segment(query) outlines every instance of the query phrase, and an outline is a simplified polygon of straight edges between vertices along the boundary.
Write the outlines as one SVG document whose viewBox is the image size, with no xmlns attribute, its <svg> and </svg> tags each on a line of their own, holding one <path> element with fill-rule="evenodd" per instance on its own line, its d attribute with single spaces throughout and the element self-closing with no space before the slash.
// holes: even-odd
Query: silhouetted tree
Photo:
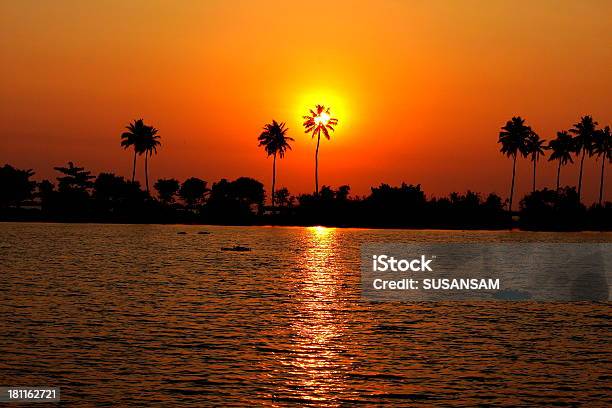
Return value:
<svg viewBox="0 0 612 408">
<path fill-rule="evenodd" d="M 213 184 L 207 203 L 206 208 L 207 214 L 213 222 L 222 222 L 231 224 L 244 223 L 252 223 L 254 215 L 262 213 L 265 196 L 263 184 L 256 180 L 246 177 L 242 177 L 234 181 L 230 181 L 223 179 Z"/>
<path fill-rule="evenodd" d="M 95 203 L 95 207 L 98 215 L 106 213 L 115 216 L 136 216 L 137 218 L 145 215 L 149 209 L 145 204 L 148 197 L 146 193 L 142 192 L 138 182 L 126 181 L 123 177 L 110 173 L 100 173 L 95 180 L 92 195 Z"/>
<path fill-rule="evenodd" d="M 231 183 L 234 197 L 239 201 L 250 208 L 255 206 L 255 212 L 261 212 L 264 203 L 265 195 L 263 184 L 256 180 L 248 177 L 240 177 Z"/>
<path fill-rule="evenodd" d="M 73 164 L 73 162 L 68 162 L 68 167 L 54 167 L 55 170 L 65 175 L 57 178 L 58 182 L 58 187 L 60 192 L 81 192 L 87 194 L 89 188 L 93 186 L 92 180 L 96 177 L 92 175 L 90 171 L 86 171 L 83 167 L 78 167 Z"/>
<path fill-rule="evenodd" d="M 26 200 L 32 198 L 32 194 L 36 185 L 35 181 L 29 179 L 35 174 L 32 169 L 24 170 L 17 169 L 7 164 L 2 167 L 0 167 L 0 208 L 14 205 L 18 207 Z"/>
<path fill-rule="evenodd" d="M 540 156 L 544 156 L 546 147 L 544 139 L 540 139 L 538 134 L 532 130 L 526 140 L 526 153 L 531 155 L 531 160 L 533 163 L 533 184 L 532 191 L 536 191 L 536 169 L 538 160 Z"/>
<path fill-rule="evenodd" d="M 285 127 L 285 122 L 279 123 L 273 120 L 272 123 L 266 124 L 263 131 L 258 138 L 260 147 L 263 146 L 268 156 L 273 156 L 273 172 L 272 183 L 271 202 L 273 207 L 275 204 L 275 192 L 276 170 L 276 160 L 277 154 L 282 159 L 286 151 L 291 149 L 289 142 L 295 140 L 292 138 L 287 136 L 286 133 L 289 129 Z"/>
<path fill-rule="evenodd" d="M 107 202 L 111 205 L 122 198 L 124 194 L 124 187 L 126 183 L 123 177 L 110 173 L 101 172 L 96 178 L 93 184 L 93 198 L 99 201 L 103 201 Z"/>
<path fill-rule="evenodd" d="M 458 208 L 460 207 L 472 209 L 477 209 L 480 204 L 481 199 L 479 194 L 468 190 L 464 196 L 456 192 L 454 192 L 449 195 L 450 201 L 452 205 Z"/>
<path fill-rule="evenodd" d="M 561 167 L 567 164 L 568 162 L 573 163 L 572 154 L 576 150 L 574 141 L 571 135 L 569 135 L 567 131 L 559 131 L 555 140 L 550 140 L 548 148 L 552 150 L 549 161 L 558 160 L 558 164 L 556 184 L 556 190 L 559 190 L 560 186 L 560 175 Z"/>
<path fill-rule="evenodd" d="M 350 186 L 348 185 L 341 185 L 336 192 L 336 199 L 340 201 L 344 201 L 348 200 L 348 198 L 350 191 Z"/>
<path fill-rule="evenodd" d="M 158 130 L 151 126 L 146 126 L 146 130 L 143 135 L 142 146 L 145 153 L 145 170 L 146 190 L 148 194 L 149 192 L 148 166 L 148 157 L 157 152 L 157 147 L 161 146 L 160 137 L 161 136 L 157 135 Z"/>
<path fill-rule="evenodd" d="M 137 155 L 142 155 L 145 151 L 144 140 L 146 134 L 150 132 L 150 127 L 144 124 L 143 119 L 139 119 L 132 122 L 126 126 L 127 132 L 123 132 L 121 136 L 121 146 L 125 149 L 132 147 L 134 151 L 133 164 L 132 182 L 134 182 L 135 178 L 136 163 Z"/>
<path fill-rule="evenodd" d="M 587 115 L 581 118 L 580 122 L 576 123 L 573 128 L 568 131 L 575 135 L 574 141 L 575 139 L 576 154 L 581 156 L 580 165 L 580 169 L 578 187 L 578 199 L 581 199 L 582 180 L 584 159 L 586 154 L 592 155 L 592 147 L 593 141 L 596 131 L 597 122 L 595 122 L 591 116 Z"/>
<path fill-rule="evenodd" d="M 174 202 L 174 198 L 178 192 L 180 187 L 180 184 L 178 180 L 172 178 L 168 179 L 158 179 L 154 186 L 154 187 L 158 194 L 159 199 L 164 203 L 167 204 Z"/>
<path fill-rule="evenodd" d="M 192 177 L 185 180 L 181 186 L 179 191 L 179 195 L 184 201 L 188 207 L 192 209 L 203 202 L 204 197 L 208 190 L 206 181 L 204 181 L 198 178 Z"/>
<path fill-rule="evenodd" d="M 609 125 L 604 128 L 596 132 L 593 141 L 593 152 L 602 162 L 601 167 L 600 186 L 598 204 L 600 207 L 602 204 L 603 194 L 605 161 L 608 161 L 612 163 L 612 136 Z"/>
<path fill-rule="evenodd" d="M 581 227 L 584 222 L 585 208 L 580 202 L 575 188 L 561 188 L 557 191 L 547 189 L 537 190 L 527 195 L 521 200 L 520 205 L 521 209 L 520 220 L 522 227 L 532 229 L 577 229 Z"/>
<path fill-rule="evenodd" d="M 501 128 L 498 141 L 501 145 L 500 151 L 506 155 L 513 158 L 512 178 L 509 202 L 509 211 L 512 211 L 512 207 L 514 188 L 515 183 L 516 165 L 517 154 L 522 154 L 525 158 L 527 154 L 526 141 L 531 132 L 531 128 L 525 125 L 525 121 L 520 117 L 514 117 Z"/>
<path fill-rule="evenodd" d="M 507 218 L 504 212 L 504 204 L 499 196 L 490 193 L 483 202 L 479 193 L 468 190 L 465 194 L 454 192 L 447 197 L 437 199 L 433 199 L 428 202 L 427 209 L 421 216 L 426 219 L 426 222 L 430 225 L 446 227 L 454 227 L 469 228 L 498 227 L 507 225 Z"/>
<path fill-rule="evenodd" d="M 279 189 L 276 193 L 276 201 L 279 206 L 284 207 L 291 207 L 293 203 L 293 201 L 294 197 L 290 196 L 289 190 L 285 187 Z"/>
<path fill-rule="evenodd" d="M 330 132 L 334 132 L 334 126 L 336 126 L 339 121 L 335 118 L 330 117 L 331 113 L 329 108 L 326 108 L 322 105 L 316 105 L 315 110 L 310 109 L 310 114 L 303 117 L 305 120 L 303 124 L 306 133 L 311 133 L 313 138 L 317 136 L 317 145 L 315 155 L 315 193 L 319 195 L 318 178 L 318 155 L 321 132 L 329 141 L 330 137 Z"/>
<path fill-rule="evenodd" d="M 503 209 L 503 205 L 502 198 L 494 193 L 490 193 L 487 197 L 487 198 L 483 204 L 483 206 L 487 209 L 493 210 L 496 211 Z"/>
<path fill-rule="evenodd" d="M 386 184 L 382 184 L 378 187 L 372 187 L 370 196 L 366 198 L 367 210 L 374 224 L 383 226 L 406 225 L 411 225 L 415 226 L 424 221 L 421 217 L 423 211 L 425 207 L 426 201 L 425 195 L 421 188 L 420 184 L 414 185 L 409 185 L 402 183 L 400 187 L 396 187 Z"/>
<path fill-rule="evenodd" d="M 333 201 L 335 198 L 335 191 L 329 186 L 323 185 L 319 193 L 319 197 L 321 201 Z"/>
<path fill-rule="evenodd" d="M 52 204 L 50 207 L 55 215 L 59 216 L 63 219 L 84 219 L 91 215 L 91 209 L 90 190 L 93 186 L 92 180 L 96 178 L 90 172 L 81 167 L 76 166 L 70 161 L 67 167 L 54 167 L 61 175 L 57 177 L 58 185 L 58 191 L 52 195 Z"/>
<path fill-rule="evenodd" d="M 365 224 L 366 220 L 362 218 L 358 218 L 358 212 L 363 208 L 363 202 L 356 200 L 349 200 L 348 195 L 350 191 L 350 186 L 346 185 L 342 185 L 336 190 L 329 186 L 323 185 L 320 190 L 318 196 L 316 193 L 310 194 L 303 194 L 298 197 L 299 205 L 296 209 L 295 213 L 300 223 L 308 225 L 349 225 L 358 219 Z"/>
</svg>

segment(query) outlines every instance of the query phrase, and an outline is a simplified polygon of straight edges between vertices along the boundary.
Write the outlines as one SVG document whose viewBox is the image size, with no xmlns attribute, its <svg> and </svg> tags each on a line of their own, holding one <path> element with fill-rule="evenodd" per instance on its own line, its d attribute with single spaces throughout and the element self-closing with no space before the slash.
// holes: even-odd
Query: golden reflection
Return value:
<svg viewBox="0 0 612 408">
<path fill-rule="evenodd" d="M 318 226 L 305 228 L 302 241 L 304 249 L 301 282 L 296 292 L 297 313 L 291 324 L 294 335 L 291 357 L 285 362 L 287 370 L 293 373 L 292 382 L 301 398 L 305 400 L 334 402 L 335 398 L 341 398 L 347 391 L 343 373 L 350 371 L 352 363 L 348 330 L 347 313 L 348 306 L 345 292 L 346 270 L 337 259 L 337 251 L 339 247 L 339 230 Z"/>
<path fill-rule="evenodd" d="M 335 232 L 336 228 L 331 228 L 323 226 L 313 226 L 311 227 L 307 227 L 306 229 L 307 231 L 311 231 L 314 235 L 313 239 L 317 240 L 321 237 L 326 236 L 333 232 Z"/>
</svg>

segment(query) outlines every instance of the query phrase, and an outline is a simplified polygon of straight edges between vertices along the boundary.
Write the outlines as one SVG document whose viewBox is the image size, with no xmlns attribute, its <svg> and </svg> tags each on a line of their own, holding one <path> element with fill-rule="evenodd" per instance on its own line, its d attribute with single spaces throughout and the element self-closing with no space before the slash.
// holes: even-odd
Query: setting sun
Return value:
<svg viewBox="0 0 612 408">
<path fill-rule="evenodd" d="M 322 133 L 327 140 L 330 140 L 330 133 L 334 131 L 335 127 L 338 123 L 338 119 L 330 117 L 330 108 L 319 104 L 314 109 L 310 109 L 308 114 L 303 117 L 304 121 L 303 125 L 306 133 L 312 134 L 312 138 L 316 138 L 317 142 L 315 154 L 315 192 L 317 196 L 319 192 L 318 175 L 318 155 L 321 135 Z"/>
<path fill-rule="evenodd" d="M 328 121 L 329 123 L 330 115 L 325 112 L 322 112 L 320 115 L 316 116 L 314 120 L 317 125 L 327 125 Z"/>
</svg>

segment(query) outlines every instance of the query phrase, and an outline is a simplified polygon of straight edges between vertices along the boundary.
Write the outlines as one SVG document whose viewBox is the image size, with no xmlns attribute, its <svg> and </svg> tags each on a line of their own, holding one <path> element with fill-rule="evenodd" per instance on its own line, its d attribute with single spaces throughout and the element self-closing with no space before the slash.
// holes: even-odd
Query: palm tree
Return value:
<svg viewBox="0 0 612 408">
<path fill-rule="evenodd" d="M 529 135 L 526 140 L 526 153 L 531 155 L 531 160 L 533 163 L 533 181 L 532 192 L 535 192 L 536 188 L 536 170 L 537 164 L 539 157 L 545 155 L 544 150 L 548 148 L 545 144 L 545 140 L 540 138 L 537 132 L 531 131 Z"/>
<path fill-rule="evenodd" d="M 570 129 L 569 132 L 575 134 L 575 145 L 576 149 L 575 151 L 577 155 L 581 155 L 578 189 L 578 199 L 580 202 L 582 185 L 583 165 L 586 152 L 591 156 L 592 154 L 592 146 L 593 140 L 596 130 L 597 122 L 595 122 L 591 116 L 587 115 L 582 117 L 580 122 L 574 124 L 574 128 Z"/>
<path fill-rule="evenodd" d="M 552 152 L 549 158 L 549 161 L 558 160 L 556 191 L 559 191 L 560 185 L 560 175 L 561 167 L 569 162 L 573 164 L 572 154 L 575 150 L 575 144 L 571 135 L 566 131 L 559 131 L 557 135 L 556 139 L 550 141 L 548 147 Z"/>
<path fill-rule="evenodd" d="M 147 131 L 148 126 L 144 125 L 143 119 L 138 119 L 126 126 L 127 132 L 123 132 L 121 136 L 121 146 L 125 149 L 132 147 L 134 150 L 133 167 L 132 182 L 134 182 L 135 177 L 136 161 L 137 155 L 142 155 L 144 152 L 142 142 Z"/>
<path fill-rule="evenodd" d="M 313 138 L 317 136 L 317 144 L 315 156 L 315 188 L 317 197 L 319 193 L 318 182 L 318 155 L 321 132 L 329 141 L 330 137 L 330 132 L 335 131 L 333 126 L 337 126 L 338 120 L 335 118 L 330 117 L 330 109 L 326 108 L 322 105 L 316 105 L 315 110 L 310 109 L 309 111 L 310 115 L 302 116 L 305 120 L 303 124 L 306 133 L 311 133 Z"/>
<path fill-rule="evenodd" d="M 601 158 L 602 160 L 600 182 L 599 200 L 598 201 L 600 207 L 602 204 L 603 193 L 604 177 L 604 169 L 606 160 L 612 163 L 612 136 L 609 125 L 604 128 L 596 132 L 594 139 L 593 148 L 593 153 L 596 154 L 598 159 Z"/>
<path fill-rule="evenodd" d="M 263 131 L 258 138 L 259 146 L 263 146 L 268 156 L 273 155 L 273 166 L 272 189 L 272 207 L 275 203 L 275 190 L 276 168 L 276 160 L 277 154 L 282 159 L 286 151 L 291 149 L 289 142 L 294 140 L 294 139 L 286 135 L 288 128 L 286 128 L 284 122 L 279 123 L 273 120 L 272 123 L 266 124 Z"/>
<path fill-rule="evenodd" d="M 507 156 L 513 158 L 512 178 L 509 202 L 509 211 L 512 211 L 513 192 L 515 183 L 516 165 L 517 154 L 522 154 L 525 158 L 527 154 L 526 145 L 526 138 L 530 135 L 531 131 L 530 127 L 526 125 L 524 120 L 520 116 L 514 117 L 501 128 L 498 141 L 501 145 L 500 151 Z"/>
<path fill-rule="evenodd" d="M 146 190 L 148 194 L 149 192 L 148 166 L 148 157 L 157 152 L 157 147 L 161 146 L 160 137 L 161 136 L 157 135 L 158 130 L 152 126 L 146 126 L 146 130 L 143 134 L 142 143 L 142 149 L 145 154 L 145 168 Z"/>
</svg>

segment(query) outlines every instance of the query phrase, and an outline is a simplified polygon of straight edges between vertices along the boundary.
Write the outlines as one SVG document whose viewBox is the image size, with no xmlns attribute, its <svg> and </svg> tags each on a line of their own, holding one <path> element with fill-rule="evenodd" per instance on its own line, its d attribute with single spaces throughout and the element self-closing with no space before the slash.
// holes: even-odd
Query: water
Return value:
<svg viewBox="0 0 612 408">
<path fill-rule="evenodd" d="M 307 228 L 29 224 L 0 223 L 0 385 L 61 386 L 62 401 L 119 406 L 161 404 L 172 406 L 207 405 L 293 405 L 342 406 L 354 403 L 413 405 L 542 404 L 611 405 L 611 318 L 609 302 L 555 303 L 512 302 L 448 303 L 377 303 L 360 300 L 359 249 L 362 242 L 612 242 L 611 233 L 554 233 L 374 230 Z M 219 249 L 236 245 L 251 247 L 252 252 L 226 252 Z"/>
</svg>

